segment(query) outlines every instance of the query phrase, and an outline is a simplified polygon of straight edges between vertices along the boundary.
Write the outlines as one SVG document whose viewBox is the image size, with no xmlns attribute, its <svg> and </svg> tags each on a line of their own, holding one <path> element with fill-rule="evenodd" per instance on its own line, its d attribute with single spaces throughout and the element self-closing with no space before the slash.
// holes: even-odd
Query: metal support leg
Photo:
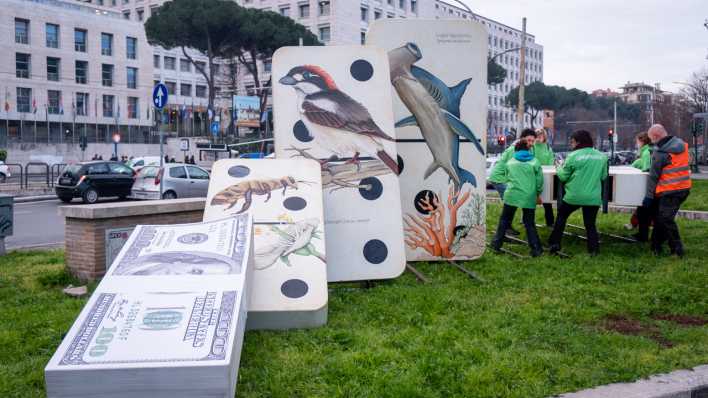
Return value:
<svg viewBox="0 0 708 398">
<path fill-rule="evenodd" d="M 430 283 L 430 280 L 423 274 L 409 263 L 406 263 L 406 268 L 407 270 L 415 275 L 416 279 L 422 283 Z"/>
<path fill-rule="evenodd" d="M 456 268 L 460 271 L 464 273 L 472 279 L 475 279 L 480 282 L 486 282 L 481 278 L 475 273 L 465 268 L 461 265 L 456 262 L 451 260 L 447 260 L 447 262 Z"/>
</svg>

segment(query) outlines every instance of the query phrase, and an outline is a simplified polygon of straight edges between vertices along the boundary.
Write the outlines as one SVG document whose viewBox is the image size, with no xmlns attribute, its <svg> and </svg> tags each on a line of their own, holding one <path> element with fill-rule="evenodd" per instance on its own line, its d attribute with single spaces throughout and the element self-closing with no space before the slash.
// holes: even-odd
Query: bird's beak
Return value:
<svg viewBox="0 0 708 398">
<path fill-rule="evenodd" d="M 298 82 L 295 79 L 290 76 L 285 76 L 279 80 L 279 83 L 285 85 L 294 85 Z"/>
</svg>

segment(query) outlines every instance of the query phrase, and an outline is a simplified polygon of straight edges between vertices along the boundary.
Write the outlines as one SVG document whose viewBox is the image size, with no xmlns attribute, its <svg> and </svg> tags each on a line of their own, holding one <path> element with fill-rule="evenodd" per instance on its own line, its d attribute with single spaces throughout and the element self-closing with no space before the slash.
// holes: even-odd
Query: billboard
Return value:
<svg viewBox="0 0 708 398">
<path fill-rule="evenodd" d="M 259 97 L 253 96 L 233 96 L 233 114 L 236 121 L 236 127 L 252 127 L 256 128 L 260 127 L 260 101 Z"/>
</svg>

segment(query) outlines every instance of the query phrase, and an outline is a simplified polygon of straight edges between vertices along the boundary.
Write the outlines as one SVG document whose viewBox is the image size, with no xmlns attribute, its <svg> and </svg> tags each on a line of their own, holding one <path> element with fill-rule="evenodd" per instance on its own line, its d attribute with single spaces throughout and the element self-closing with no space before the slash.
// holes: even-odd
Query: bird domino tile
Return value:
<svg viewBox="0 0 708 398">
<path fill-rule="evenodd" d="M 304 159 L 270 159 L 260 160 L 238 159 L 222 159 L 214 164 L 206 202 L 204 221 L 219 219 L 229 215 L 249 213 L 253 216 L 254 240 L 254 264 L 253 287 L 251 291 L 247 327 L 251 329 L 281 329 L 314 327 L 325 325 L 327 318 L 327 270 L 320 165 L 315 161 Z"/>
<path fill-rule="evenodd" d="M 486 173 L 485 164 L 487 101 L 487 32 L 480 23 L 463 20 L 387 20 L 374 21 L 366 37 L 367 44 L 377 46 L 387 51 L 391 71 L 389 84 L 394 88 L 393 107 L 396 123 L 397 149 L 401 168 L 400 179 L 407 261 L 468 260 L 479 258 L 484 252 L 486 235 L 485 212 Z"/>
<path fill-rule="evenodd" d="M 309 158 L 321 163 L 328 259 L 328 281 L 352 281 L 396 278 L 405 270 L 405 255 L 398 174 L 399 164 L 396 148 L 387 52 L 374 47 L 358 46 L 328 46 L 324 47 L 285 47 L 278 50 L 273 57 L 273 98 L 275 111 L 275 148 L 277 158 Z"/>
</svg>

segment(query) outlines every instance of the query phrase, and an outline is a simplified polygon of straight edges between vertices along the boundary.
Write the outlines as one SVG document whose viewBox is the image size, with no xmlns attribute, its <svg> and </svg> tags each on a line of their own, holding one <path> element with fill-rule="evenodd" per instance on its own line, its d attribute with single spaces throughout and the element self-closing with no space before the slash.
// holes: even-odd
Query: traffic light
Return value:
<svg viewBox="0 0 708 398">
<path fill-rule="evenodd" d="M 703 133 L 705 127 L 704 126 L 705 120 L 702 118 L 695 118 L 693 121 L 693 132 L 692 130 L 693 135 L 697 137 Z"/>
<path fill-rule="evenodd" d="M 614 129 L 612 128 L 611 127 L 608 131 L 608 138 L 611 139 L 613 138 L 614 134 Z"/>
<path fill-rule="evenodd" d="M 503 146 L 505 144 L 506 138 L 507 137 L 503 136 L 504 135 L 498 137 L 497 142 L 499 146 Z"/>
</svg>

